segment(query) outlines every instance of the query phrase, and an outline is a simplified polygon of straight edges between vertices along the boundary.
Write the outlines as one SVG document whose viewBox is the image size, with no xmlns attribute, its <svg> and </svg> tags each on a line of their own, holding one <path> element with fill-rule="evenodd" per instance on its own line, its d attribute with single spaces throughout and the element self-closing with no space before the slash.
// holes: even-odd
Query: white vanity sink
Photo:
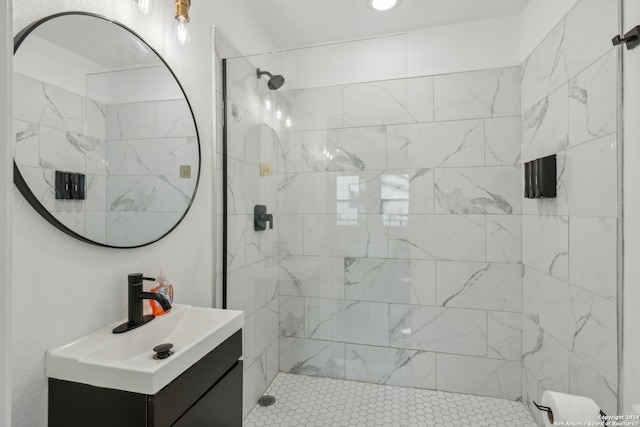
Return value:
<svg viewBox="0 0 640 427">
<path fill-rule="evenodd" d="M 152 395 L 156 393 L 245 325 L 242 311 L 202 308 L 175 304 L 171 311 L 138 328 L 122 334 L 113 334 L 112 329 L 123 322 L 118 322 L 55 349 L 49 350 L 46 355 L 46 377 L 76 382 L 102 387 Z M 154 359 L 155 352 L 152 350 L 157 344 L 172 343 L 174 355 L 162 360 Z"/>
</svg>

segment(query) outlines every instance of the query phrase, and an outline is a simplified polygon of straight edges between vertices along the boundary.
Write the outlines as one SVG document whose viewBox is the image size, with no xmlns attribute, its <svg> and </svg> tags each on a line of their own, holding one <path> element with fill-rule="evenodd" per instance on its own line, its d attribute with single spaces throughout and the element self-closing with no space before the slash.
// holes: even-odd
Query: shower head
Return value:
<svg viewBox="0 0 640 427">
<path fill-rule="evenodd" d="M 259 80 L 263 75 L 268 75 L 270 78 L 267 84 L 269 89 L 272 90 L 276 90 L 278 89 L 284 84 L 285 80 L 283 76 L 281 75 L 273 75 L 269 72 L 265 71 L 261 71 L 258 67 L 257 72 L 257 76 Z"/>
</svg>

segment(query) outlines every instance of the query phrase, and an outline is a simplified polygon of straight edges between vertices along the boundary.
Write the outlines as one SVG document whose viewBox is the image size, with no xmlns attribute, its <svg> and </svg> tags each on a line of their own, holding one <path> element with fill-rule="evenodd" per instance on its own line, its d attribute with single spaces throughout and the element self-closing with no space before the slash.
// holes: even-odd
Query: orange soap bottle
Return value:
<svg viewBox="0 0 640 427">
<path fill-rule="evenodd" d="M 168 282 L 167 279 L 162 270 L 156 279 L 156 285 L 149 291 L 159 293 L 165 296 L 170 303 L 173 303 L 173 285 Z M 158 316 L 166 313 L 159 303 L 153 300 L 149 300 L 153 315 Z"/>
</svg>

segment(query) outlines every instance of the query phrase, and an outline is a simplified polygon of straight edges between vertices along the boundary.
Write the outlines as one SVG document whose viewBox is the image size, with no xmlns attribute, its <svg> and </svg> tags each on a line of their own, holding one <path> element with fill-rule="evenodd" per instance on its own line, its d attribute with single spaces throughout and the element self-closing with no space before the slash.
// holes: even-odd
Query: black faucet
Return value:
<svg viewBox="0 0 640 427">
<path fill-rule="evenodd" d="M 113 329 L 113 333 L 123 333 L 143 325 L 154 319 L 155 315 L 143 315 L 143 300 L 148 299 L 152 299 L 156 301 L 160 304 L 164 311 L 171 310 L 171 304 L 165 296 L 159 293 L 147 292 L 143 292 L 143 280 L 155 281 L 154 278 L 143 277 L 143 273 L 134 273 L 128 275 L 128 321 L 125 323 Z"/>
</svg>

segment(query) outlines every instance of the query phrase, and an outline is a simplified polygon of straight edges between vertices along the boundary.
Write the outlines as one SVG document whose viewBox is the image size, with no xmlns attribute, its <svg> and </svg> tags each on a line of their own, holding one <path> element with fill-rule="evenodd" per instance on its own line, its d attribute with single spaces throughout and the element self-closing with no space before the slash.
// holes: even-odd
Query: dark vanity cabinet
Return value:
<svg viewBox="0 0 640 427">
<path fill-rule="evenodd" d="M 242 363 L 239 359 L 242 352 L 242 330 L 234 334 L 154 395 L 148 395 L 49 378 L 49 427 L 56 427 L 213 427 L 242 427 L 242 382 L 243 374 Z"/>
</svg>

